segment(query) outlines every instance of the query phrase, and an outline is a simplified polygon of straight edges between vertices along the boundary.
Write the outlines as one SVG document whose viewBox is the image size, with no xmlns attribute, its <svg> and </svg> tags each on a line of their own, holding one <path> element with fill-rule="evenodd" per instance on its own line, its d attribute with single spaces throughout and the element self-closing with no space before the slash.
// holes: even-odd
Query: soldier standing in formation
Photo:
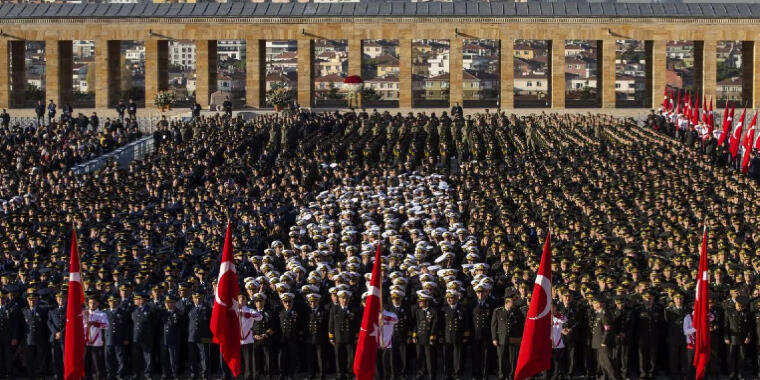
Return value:
<svg viewBox="0 0 760 380">
<path fill-rule="evenodd" d="M 497 347 L 499 380 L 504 380 L 513 379 L 519 347 L 523 329 L 522 324 L 522 317 L 519 312 L 514 306 L 513 297 L 509 295 L 504 298 L 504 306 L 496 309 L 493 314 L 491 322 L 491 334 L 493 341 L 493 345 Z"/>
</svg>

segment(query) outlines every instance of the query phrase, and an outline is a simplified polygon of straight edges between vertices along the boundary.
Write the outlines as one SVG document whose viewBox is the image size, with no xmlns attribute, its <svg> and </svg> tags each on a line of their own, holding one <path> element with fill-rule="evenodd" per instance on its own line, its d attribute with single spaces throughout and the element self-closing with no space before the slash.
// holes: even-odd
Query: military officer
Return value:
<svg viewBox="0 0 760 380">
<path fill-rule="evenodd" d="M 39 301 L 39 296 L 35 291 L 27 293 L 27 297 L 28 306 L 22 310 L 23 319 L 25 323 L 24 330 L 24 341 L 26 348 L 25 362 L 27 373 L 27 379 L 39 379 L 44 377 L 44 372 L 47 367 L 46 363 L 47 353 L 49 346 L 49 334 L 47 324 L 48 313 L 46 308 L 41 305 Z"/>
<path fill-rule="evenodd" d="M 105 370 L 108 379 L 116 379 L 121 380 L 125 378 L 126 374 L 126 349 L 129 339 L 129 316 L 124 309 L 120 308 L 121 298 L 115 295 L 111 295 L 107 300 L 109 306 L 105 313 L 108 323 L 108 327 L 105 331 Z"/>
<path fill-rule="evenodd" d="M 751 322 L 751 317 L 747 309 L 748 299 L 744 296 L 738 296 L 734 305 L 734 309 L 727 310 L 724 321 L 724 339 L 727 346 L 727 365 L 730 379 L 744 379 L 744 368 L 747 357 L 750 340 Z"/>
<path fill-rule="evenodd" d="M 433 379 L 435 375 L 436 355 L 436 342 L 439 335 L 439 319 L 438 310 L 430 305 L 433 299 L 429 292 L 425 290 L 417 290 L 418 307 L 414 314 L 414 330 L 412 336 L 412 340 L 416 347 L 416 356 L 418 364 L 417 380 L 423 379 L 428 380 Z"/>
<path fill-rule="evenodd" d="M 48 314 L 48 319 L 47 323 L 50 334 L 51 356 L 53 372 L 56 379 L 61 379 L 63 372 L 63 351 L 65 339 L 66 311 L 66 293 L 61 291 L 56 294 L 56 307 L 50 310 Z"/>
<path fill-rule="evenodd" d="M 637 337 L 640 372 L 639 377 L 645 379 L 652 379 L 658 355 L 660 331 L 660 326 L 662 322 L 662 311 L 655 302 L 653 293 L 651 289 L 647 289 L 642 292 L 642 302 L 636 310 L 635 319 L 635 329 Z"/>
<path fill-rule="evenodd" d="M 272 363 L 271 346 L 276 326 L 276 319 L 270 310 L 266 308 L 267 296 L 263 293 L 255 293 L 253 296 L 253 309 L 261 315 L 261 320 L 254 320 L 252 331 L 254 335 L 254 354 L 253 359 L 254 363 L 254 378 L 268 378 L 273 372 L 276 366 Z"/>
<path fill-rule="evenodd" d="M 630 347 L 630 343 L 633 337 L 633 327 L 632 314 L 630 309 L 627 305 L 625 296 L 619 296 L 614 299 L 615 306 L 611 313 L 614 329 L 615 337 L 615 341 L 613 349 L 613 355 L 614 367 L 619 369 L 620 378 L 624 379 L 628 379 L 628 366 Z"/>
<path fill-rule="evenodd" d="M 320 304 L 320 295 L 316 293 L 309 293 L 306 297 L 309 307 L 306 335 L 306 347 L 308 367 L 308 379 L 325 380 L 325 375 L 324 360 L 326 359 L 324 352 L 325 346 L 328 340 L 328 332 L 327 323 L 329 319 L 329 313 Z"/>
<path fill-rule="evenodd" d="M 670 374 L 671 378 L 677 379 L 683 377 L 688 368 L 688 363 L 686 363 L 686 342 L 684 338 L 683 327 L 685 316 L 691 312 L 684 305 L 684 295 L 679 292 L 673 295 L 673 304 L 664 310 L 664 319 L 666 323 L 668 347 L 668 359 Z"/>
<path fill-rule="evenodd" d="M 391 300 L 391 304 L 385 309 L 397 315 L 397 322 L 394 324 L 391 345 L 390 349 L 385 350 L 383 359 L 386 369 L 386 373 L 390 375 L 389 379 L 394 380 L 405 379 L 407 374 L 407 346 L 411 341 L 412 331 L 410 311 L 404 306 L 403 301 L 406 293 L 401 290 L 393 290 L 390 292 Z"/>
<path fill-rule="evenodd" d="M 10 303 L 9 292 L 4 287 L 0 292 L 0 378 L 13 378 L 15 372 L 12 364 L 15 351 L 24 328 L 18 307 Z"/>
<path fill-rule="evenodd" d="M 604 300 L 598 295 L 592 302 L 594 313 L 592 324 L 592 348 L 597 352 L 597 362 L 602 372 L 604 379 L 613 380 L 619 379 L 612 365 L 611 358 L 611 352 L 614 336 L 612 321 L 604 307 Z"/>
<path fill-rule="evenodd" d="M 488 292 L 485 284 L 478 283 L 473 287 L 476 295 L 476 300 L 473 306 L 471 315 L 472 325 L 471 343 L 472 371 L 473 378 L 477 380 L 485 380 L 488 372 L 488 362 L 489 352 L 492 346 L 492 342 L 490 325 L 492 317 L 493 309 L 491 301 L 488 297 Z"/>
<path fill-rule="evenodd" d="M 297 357 L 298 349 L 303 337 L 302 319 L 300 315 L 294 308 L 294 293 L 286 292 L 280 295 L 280 299 L 282 303 L 282 309 L 279 313 L 279 323 L 280 337 L 278 357 L 278 364 L 280 372 L 280 379 L 292 380 L 299 361 Z"/>
<path fill-rule="evenodd" d="M 132 324 L 131 328 L 132 334 L 132 344 L 134 356 L 132 371 L 135 377 L 140 378 L 151 379 L 153 339 L 154 329 L 153 312 L 147 302 L 146 297 L 143 293 L 139 293 L 134 296 L 135 308 L 132 313 L 131 318 Z"/>
<path fill-rule="evenodd" d="M 468 343 L 470 333 L 469 329 L 470 323 L 469 319 L 470 315 L 463 309 L 459 303 L 460 293 L 456 290 L 450 289 L 446 291 L 446 301 L 447 305 L 443 307 L 444 327 L 444 331 L 442 339 L 443 347 L 443 368 L 445 379 L 459 380 L 461 375 L 463 346 Z"/>
<path fill-rule="evenodd" d="M 164 302 L 164 308 L 158 310 L 156 317 L 160 319 L 161 327 L 161 358 L 162 380 L 170 378 L 177 379 L 180 373 L 179 362 L 179 349 L 182 339 L 182 330 L 183 324 L 181 312 L 175 308 L 176 299 L 170 295 L 165 297 Z"/>
<path fill-rule="evenodd" d="M 210 326 L 211 310 L 203 301 L 204 295 L 200 290 L 195 290 L 192 294 L 192 305 L 187 312 L 187 326 L 188 330 L 187 334 L 189 365 L 189 372 L 191 378 L 199 377 L 203 379 L 208 378 L 208 351 L 207 342 L 211 335 L 209 327 Z"/>
<path fill-rule="evenodd" d="M 352 370 L 352 363 L 355 341 L 357 337 L 360 319 L 355 309 L 350 306 L 351 292 L 347 290 L 339 290 L 338 295 L 339 305 L 331 310 L 328 323 L 328 336 L 330 343 L 334 346 L 336 362 L 336 371 L 338 379 L 347 379 Z"/>
<path fill-rule="evenodd" d="M 497 352 L 499 376 L 499 380 L 505 380 L 513 378 L 522 333 L 521 316 L 520 311 L 515 308 L 513 298 L 508 295 L 504 298 L 504 306 L 496 309 L 493 313 L 491 320 L 491 330 L 492 344 L 497 347 Z"/>
</svg>

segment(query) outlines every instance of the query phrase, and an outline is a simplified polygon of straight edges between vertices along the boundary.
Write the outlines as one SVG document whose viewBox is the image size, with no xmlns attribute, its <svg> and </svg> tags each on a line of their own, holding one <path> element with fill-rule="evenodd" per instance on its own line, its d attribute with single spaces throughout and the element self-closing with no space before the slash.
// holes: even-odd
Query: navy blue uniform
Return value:
<svg viewBox="0 0 760 380">
<path fill-rule="evenodd" d="M 124 309 L 118 308 L 116 309 L 107 309 L 105 313 L 109 323 L 109 327 L 105 332 L 105 361 L 107 377 L 110 379 L 123 379 L 126 375 L 126 349 L 130 336 L 130 317 Z"/>
</svg>

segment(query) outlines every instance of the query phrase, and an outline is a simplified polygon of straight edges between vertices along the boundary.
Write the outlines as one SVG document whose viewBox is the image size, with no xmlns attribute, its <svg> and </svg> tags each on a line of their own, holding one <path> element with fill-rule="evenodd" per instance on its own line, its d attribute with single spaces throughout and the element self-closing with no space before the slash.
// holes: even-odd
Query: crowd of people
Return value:
<svg viewBox="0 0 760 380">
<path fill-rule="evenodd" d="M 0 168 L 0 175 L 3 179 L 0 185 L 0 210 L 7 214 L 10 208 L 14 208 L 45 185 L 54 185 L 54 179 L 75 165 L 93 159 L 139 138 L 142 134 L 136 120 L 106 118 L 101 126 L 97 113 L 88 118 L 80 113 L 77 117 L 61 118 L 56 119 L 53 113 L 48 121 L 16 119 L 12 124 L 10 114 L 3 108 L 0 112 L 0 160 L 3 164 Z"/>
<path fill-rule="evenodd" d="M 162 120 L 155 135 L 157 152 L 121 171 L 115 164 L 90 174 L 77 175 L 63 169 L 1 182 L 2 194 L 29 194 L 23 201 L 0 210 L 0 375 L 61 378 L 71 227 L 78 235 L 85 303 L 87 377 L 93 379 L 230 377 L 208 330 L 225 226 L 231 222 L 236 269 L 242 290 L 239 299 L 244 370 L 241 379 L 349 379 L 368 276 L 377 244 L 383 249 L 383 306 L 397 315 L 391 346 L 379 351 L 376 377 L 381 380 L 486 378 L 511 379 L 544 237 L 552 229 L 553 363 L 545 378 L 604 377 L 615 379 L 692 376 L 693 331 L 688 329 L 703 225 L 709 235 L 712 352 L 709 377 L 751 378 L 760 371 L 760 274 L 757 183 L 654 131 L 636 126 L 632 120 L 599 114 L 537 114 L 520 117 L 503 112 L 407 114 L 370 112 L 320 113 L 298 110 L 277 114 L 262 114 L 249 121 L 222 115 L 198 116 L 187 122 Z"/>
</svg>

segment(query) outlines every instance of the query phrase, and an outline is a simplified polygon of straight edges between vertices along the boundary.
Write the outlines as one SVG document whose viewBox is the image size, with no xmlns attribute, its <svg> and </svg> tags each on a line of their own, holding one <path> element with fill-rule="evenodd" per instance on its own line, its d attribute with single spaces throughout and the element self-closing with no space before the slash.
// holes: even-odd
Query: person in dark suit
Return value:
<svg viewBox="0 0 760 380">
<path fill-rule="evenodd" d="M 66 293 L 59 291 L 56 295 L 56 302 L 57 306 L 48 312 L 48 319 L 47 323 L 50 337 L 52 367 L 54 375 L 54 378 L 58 379 L 62 378 L 63 372 L 63 353 L 65 338 L 66 310 Z"/>
<path fill-rule="evenodd" d="M 390 349 L 385 350 L 384 355 L 384 362 L 386 370 L 386 374 L 390 375 L 389 379 L 402 379 L 406 378 L 407 372 L 407 345 L 411 342 L 412 330 L 411 317 L 409 309 L 403 305 L 405 293 L 400 290 L 391 290 L 391 304 L 385 309 L 397 315 L 397 321 L 394 326 L 391 345 Z"/>
<path fill-rule="evenodd" d="M 208 377 L 208 350 L 206 340 L 211 337 L 210 328 L 211 309 L 203 302 L 204 295 L 200 290 L 196 290 L 192 295 L 193 306 L 187 311 L 187 323 L 188 331 L 187 335 L 190 377 L 192 378 L 199 377 L 204 379 Z"/>
<path fill-rule="evenodd" d="M 351 297 L 351 292 L 346 290 L 342 290 L 338 292 L 339 305 L 331 310 L 328 325 L 328 337 L 335 350 L 336 366 L 337 379 L 347 379 L 352 370 L 352 362 L 355 342 L 358 332 L 358 324 L 359 318 L 356 311 L 348 304 Z"/>
<path fill-rule="evenodd" d="M 134 354 L 133 369 L 133 373 L 136 378 L 142 376 L 146 379 L 151 379 L 153 338 L 154 334 L 153 327 L 153 313 L 150 307 L 146 303 L 145 295 L 140 293 L 134 296 L 134 301 L 137 307 L 133 311 L 131 316 L 132 324 L 132 343 Z"/>
<path fill-rule="evenodd" d="M 40 304 L 38 295 L 35 291 L 27 294 L 27 299 L 28 305 L 22 312 L 24 323 L 24 342 L 26 346 L 25 362 L 27 373 L 27 379 L 40 379 L 44 377 L 47 366 L 46 360 L 49 347 L 49 334 L 47 325 L 48 313 L 48 309 Z"/>
<path fill-rule="evenodd" d="M 136 117 L 137 107 L 137 106 L 133 99 L 129 99 L 129 102 L 127 108 L 127 112 L 130 120 L 135 120 Z"/>
<path fill-rule="evenodd" d="M 434 378 L 436 365 L 435 344 L 438 337 L 439 325 L 439 320 L 438 311 L 429 305 L 433 298 L 426 290 L 421 290 L 417 292 L 418 300 L 418 307 L 414 314 L 414 321 L 415 325 L 412 340 L 416 347 L 416 356 L 418 364 L 417 380 L 423 379 L 430 380 Z"/>
<path fill-rule="evenodd" d="M 521 319 L 522 317 L 519 310 L 514 307 L 514 302 L 511 296 L 504 297 L 504 306 L 496 309 L 493 313 L 491 321 L 491 330 L 492 344 L 497 347 L 497 355 L 499 375 L 499 380 L 504 380 L 513 378 L 520 342 L 519 342 L 522 332 Z"/>
<path fill-rule="evenodd" d="M 5 288 L 0 293 L 0 377 L 5 378 L 13 378 L 15 374 L 13 366 L 13 357 L 20 340 L 21 334 L 24 331 L 20 311 L 17 306 L 11 304 L 9 297 L 9 293 Z"/>
<path fill-rule="evenodd" d="M 165 380 L 170 378 L 174 379 L 178 378 L 180 372 L 179 363 L 179 350 L 182 340 L 182 330 L 183 324 L 181 312 L 176 309 L 175 305 L 176 301 L 174 297 L 170 295 L 165 297 L 164 304 L 164 308 L 159 309 L 157 317 L 160 319 L 162 328 L 161 335 L 161 359 L 162 379 Z"/>
<path fill-rule="evenodd" d="M 121 299 L 115 295 L 111 295 L 107 300 L 109 308 L 104 311 L 108 320 L 108 328 L 105 332 L 105 365 L 106 373 L 108 378 L 121 380 L 126 377 L 126 349 L 129 339 L 129 316 L 125 310 L 119 307 Z"/>
<path fill-rule="evenodd" d="M 325 347 L 328 340 L 328 328 L 327 323 L 329 319 L 329 312 L 319 304 L 321 296 L 316 293 L 311 293 L 306 296 L 309 307 L 306 335 L 306 348 L 308 368 L 308 379 L 325 380 L 325 375 L 324 360 L 326 359 L 324 352 Z"/>
<path fill-rule="evenodd" d="M 40 126 L 44 125 L 44 121 L 45 105 L 44 105 L 42 100 L 38 100 L 36 105 L 35 106 L 35 113 L 37 118 L 37 122 L 38 126 Z"/>
</svg>

